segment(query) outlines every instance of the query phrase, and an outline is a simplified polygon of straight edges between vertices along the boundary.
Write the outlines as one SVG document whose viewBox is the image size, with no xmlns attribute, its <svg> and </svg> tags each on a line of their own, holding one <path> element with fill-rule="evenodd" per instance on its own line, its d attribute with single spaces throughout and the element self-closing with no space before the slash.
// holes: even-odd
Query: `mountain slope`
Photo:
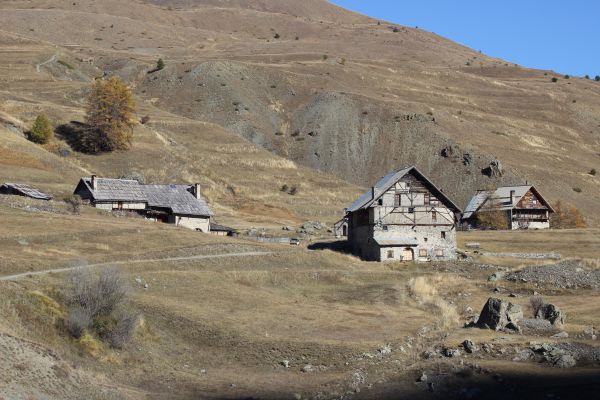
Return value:
<svg viewBox="0 0 600 400">
<path fill-rule="evenodd" d="M 364 186 L 393 168 L 416 163 L 464 206 L 475 189 L 501 183 L 533 182 L 551 199 L 576 204 L 592 219 L 598 218 L 596 197 L 600 194 L 600 180 L 587 173 L 600 162 L 600 83 L 578 78 L 566 79 L 551 72 L 527 69 L 482 54 L 425 31 L 397 26 L 346 11 L 323 1 L 133 1 L 126 4 L 113 0 L 101 2 L 21 1 L 2 2 L 0 14 L 2 49 L 9 57 L 4 59 L 0 110 L 30 122 L 38 110 L 50 108 L 58 120 L 79 119 L 85 89 L 89 80 L 106 73 L 120 75 L 132 84 L 145 111 L 155 114 L 167 113 L 170 119 L 215 123 L 214 132 L 231 132 L 250 142 L 246 150 L 258 146 L 301 164 Z M 489 178 L 481 171 L 498 159 L 506 172 L 499 178 Z M 166 59 L 167 69 L 151 74 L 147 73 L 158 57 Z M 171 135 L 162 124 L 150 127 L 165 137 Z M 339 209 L 350 201 L 343 195 L 333 200 Z M 229 193 L 217 199 L 232 206 L 235 202 Z M 104 165 L 115 156 L 106 155 L 93 159 Z M 193 138 L 193 127 L 186 135 L 181 130 L 181 141 Z M 62 56 L 74 69 L 70 69 L 57 62 Z M 147 163 L 139 161 L 136 169 L 151 169 Z M 181 177 L 198 179 L 209 171 L 205 168 L 201 174 Z M 451 148 L 450 157 L 442 156 L 443 148 Z M 183 164 L 193 160 L 196 154 L 186 155 Z M 163 151 L 148 142 L 148 150 Z M 22 64 L 17 69 L 11 55 Z"/>
</svg>

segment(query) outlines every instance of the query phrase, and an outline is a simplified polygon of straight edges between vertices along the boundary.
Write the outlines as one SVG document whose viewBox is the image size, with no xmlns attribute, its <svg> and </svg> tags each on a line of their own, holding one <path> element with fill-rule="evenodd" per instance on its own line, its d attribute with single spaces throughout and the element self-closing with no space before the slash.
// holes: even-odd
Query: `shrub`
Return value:
<svg viewBox="0 0 600 400">
<path fill-rule="evenodd" d="M 596 176 L 597 172 L 595 168 L 592 168 L 589 173 L 589 175 Z"/>
<path fill-rule="evenodd" d="M 67 329 L 72 336 L 80 338 L 90 334 L 95 334 L 103 341 L 109 344 L 113 347 L 120 348 L 131 339 L 136 327 L 138 316 L 129 309 L 129 285 L 116 269 L 106 268 L 95 274 L 89 269 L 76 271 L 71 277 L 68 287 L 65 292 L 65 298 L 70 310 L 66 323 Z"/>
<path fill-rule="evenodd" d="M 88 97 L 87 101 L 86 120 L 87 128 L 81 132 L 80 142 L 85 151 L 94 153 L 102 151 L 125 150 L 131 147 L 133 136 L 135 102 L 130 89 L 122 80 L 116 77 L 112 77 L 106 80 L 96 80 L 92 85 L 91 92 Z"/>
<path fill-rule="evenodd" d="M 495 210 L 485 211 L 486 210 L 477 213 L 477 223 L 479 227 L 497 230 L 507 229 L 509 224 L 508 216 L 506 212 L 501 210 Z"/>
<path fill-rule="evenodd" d="M 277 32 L 274 36 L 275 39 L 279 39 L 280 37 L 280 36 Z"/>
<path fill-rule="evenodd" d="M 28 139 L 36 143 L 45 144 L 52 138 L 54 133 L 54 129 L 52 124 L 48 117 L 44 113 L 37 116 L 31 129 L 28 133 Z"/>
<path fill-rule="evenodd" d="M 552 77 L 551 80 L 552 82 L 556 83 L 558 80 L 558 78 L 556 77 Z"/>
<path fill-rule="evenodd" d="M 322 57 L 322 58 L 324 61 L 328 59 L 328 55 L 324 54 Z"/>
<path fill-rule="evenodd" d="M 158 71 L 159 71 L 165 68 L 165 64 L 162 58 L 159 58 L 156 63 L 156 67 L 155 70 Z"/>
<path fill-rule="evenodd" d="M 596 75 L 594 79 L 596 80 L 594 81 L 600 81 L 600 75 Z"/>
<path fill-rule="evenodd" d="M 550 227 L 556 229 L 560 229 L 583 228 L 587 227 L 587 223 L 584 217 L 581 213 L 576 207 L 570 206 L 564 206 L 559 200 L 553 207 L 555 211 L 552 215 L 551 213 L 550 222 Z"/>
<path fill-rule="evenodd" d="M 566 79 L 570 79 L 570 77 L 567 73 L 567 75 L 564 75 L 565 80 Z"/>
<path fill-rule="evenodd" d="M 590 79 L 590 76 L 586 74 L 584 78 L 586 79 Z"/>
<path fill-rule="evenodd" d="M 296 36 L 295 39 L 297 42 L 299 40 L 299 36 Z"/>
<path fill-rule="evenodd" d="M 533 317 L 535 317 L 540 309 L 544 306 L 545 302 L 542 296 L 538 295 L 533 295 L 535 296 L 530 297 L 530 304 L 532 311 Z"/>
<path fill-rule="evenodd" d="M 289 190 L 289 186 L 286 184 L 285 184 L 281 186 L 280 191 L 285 192 L 287 192 Z"/>
<path fill-rule="evenodd" d="M 149 122 L 151 118 L 149 117 L 151 116 L 147 115 L 143 117 L 142 117 L 140 121 L 141 124 L 145 124 Z"/>
<path fill-rule="evenodd" d="M 299 189 L 298 188 L 294 186 L 295 187 L 293 187 L 289 190 L 289 194 L 291 195 L 295 195 L 297 194 Z"/>
<path fill-rule="evenodd" d="M 80 196 L 73 194 L 65 197 L 64 197 L 63 201 L 68 204 L 71 208 L 73 213 L 75 214 L 79 214 L 80 213 L 80 209 L 82 202 Z"/>
<path fill-rule="evenodd" d="M 399 30 L 396 26 L 395 28 L 394 26 L 393 31 L 395 33 L 399 32 Z"/>
<path fill-rule="evenodd" d="M 577 193 L 581 193 L 582 191 L 582 189 L 578 187 L 574 187 L 571 189 Z"/>
</svg>

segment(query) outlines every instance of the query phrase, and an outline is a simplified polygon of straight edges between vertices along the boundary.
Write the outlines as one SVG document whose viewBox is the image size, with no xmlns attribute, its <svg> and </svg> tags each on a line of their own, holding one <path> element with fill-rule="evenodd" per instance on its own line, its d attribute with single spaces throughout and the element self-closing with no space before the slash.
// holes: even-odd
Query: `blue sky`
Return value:
<svg viewBox="0 0 600 400">
<path fill-rule="evenodd" d="M 600 74 L 600 0 L 572 0 L 568 1 L 548 0 L 478 0 L 329 0 L 336 5 L 378 18 L 407 26 L 415 26 L 438 34 L 494 57 L 498 57 L 527 67 L 553 70 L 559 73 L 577 76 L 589 75 L 593 77 Z"/>
</svg>

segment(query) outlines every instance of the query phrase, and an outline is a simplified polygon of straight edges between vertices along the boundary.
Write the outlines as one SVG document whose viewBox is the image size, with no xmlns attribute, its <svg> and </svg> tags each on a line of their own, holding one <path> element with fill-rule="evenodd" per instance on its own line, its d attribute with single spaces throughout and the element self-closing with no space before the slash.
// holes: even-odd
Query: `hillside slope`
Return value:
<svg viewBox="0 0 600 400">
<path fill-rule="evenodd" d="M 276 206 L 290 198 L 271 193 L 291 179 L 271 165 L 289 165 L 286 160 L 331 174 L 314 180 L 303 178 L 311 170 L 302 168 L 297 178 L 309 193 L 326 181 L 345 186 L 331 175 L 364 187 L 391 169 L 414 163 L 430 175 L 464 207 L 475 189 L 501 183 L 534 182 L 553 202 L 559 199 L 577 205 L 591 218 L 597 221 L 600 180 L 587 173 L 600 162 L 600 83 L 578 78 L 567 79 L 549 71 L 531 70 L 487 56 L 423 30 L 397 26 L 343 10 L 324 1 L 206 1 L 178 0 L 75 2 L 52 0 L 14 1 L 1 3 L 0 60 L 0 111 L 29 123 L 39 111 L 47 111 L 60 122 L 81 118 L 81 107 L 88 81 L 104 74 L 118 74 L 133 85 L 144 115 L 151 115 L 151 126 L 140 128 L 133 155 L 71 156 L 102 174 L 142 171 L 152 179 L 207 180 L 214 200 L 237 211 L 240 200 L 226 186 L 246 187 L 251 200 Z M 239 160 L 247 153 L 259 154 L 267 160 L 261 182 L 273 175 L 279 178 L 266 185 L 247 184 L 249 163 L 240 175 L 230 162 L 205 162 L 211 158 Z M 329 194 L 329 220 L 359 189 L 349 184 L 337 194 Z M 489 178 L 481 171 L 498 159 L 506 171 L 501 178 Z M 236 143 L 235 156 L 207 139 L 207 135 L 215 140 Z M 159 56 L 165 59 L 167 66 L 163 71 L 147 74 Z M 172 167 L 169 172 L 154 173 L 156 157 Z M 184 146 L 168 152 L 162 136 Z"/>
</svg>

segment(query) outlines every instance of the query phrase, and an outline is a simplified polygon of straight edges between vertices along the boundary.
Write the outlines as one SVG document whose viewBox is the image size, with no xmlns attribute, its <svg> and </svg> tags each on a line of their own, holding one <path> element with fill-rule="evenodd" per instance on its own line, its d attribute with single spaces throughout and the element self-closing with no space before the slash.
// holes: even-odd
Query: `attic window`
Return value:
<svg viewBox="0 0 600 400">
<path fill-rule="evenodd" d="M 430 203 L 430 195 L 429 193 L 425 193 L 424 196 L 424 203 L 425 205 L 429 205 Z"/>
<path fill-rule="evenodd" d="M 441 237 L 442 239 L 446 239 L 446 232 L 444 231 L 441 232 Z"/>
<path fill-rule="evenodd" d="M 395 198 L 394 201 L 395 207 L 399 207 L 401 204 L 401 195 L 399 194 L 395 194 Z"/>
<path fill-rule="evenodd" d="M 380 198 L 378 200 L 378 205 L 381 205 L 379 206 L 383 205 L 383 200 L 384 199 Z"/>
</svg>

